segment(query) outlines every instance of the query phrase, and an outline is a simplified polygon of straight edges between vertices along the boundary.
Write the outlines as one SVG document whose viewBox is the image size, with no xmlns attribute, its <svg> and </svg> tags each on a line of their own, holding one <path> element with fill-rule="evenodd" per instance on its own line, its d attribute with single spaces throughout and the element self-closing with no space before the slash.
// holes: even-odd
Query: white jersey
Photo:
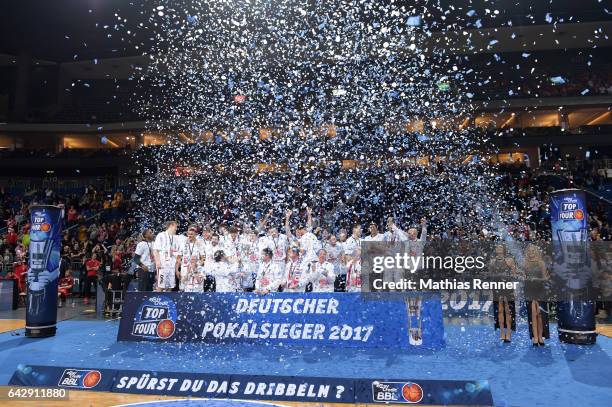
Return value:
<svg viewBox="0 0 612 407">
<path fill-rule="evenodd" d="M 427 239 L 427 229 L 425 225 L 422 228 L 420 237 L 414 240 L 408 239 L 406 245 L 410 256 L 417 256 L 422 255 Z"/>
<path fill-rule="evenodd" d="M 283 278 L 281 272 L 276 264 L 272 261 L 265 263 L 266 262 L 261 262 L 258 269 L 257 274 L 255 285 L 255 289 L 258 291 L 268 290 L 272 292 L 276 292 L 282 283 Z"/>
<path fill-rule="evenodd" d="M 346 241 L 344 244 L 345 254 L 349 256 L 352 256 L 353 252 L 357 249 L 361 249 L 361 239 L 359 238 L 355 238 L 351 235 Z"/>
<path fill-rule="evenodd" d="M 389 231 L 385 232 L 385 240 L 391 242 L 402 242 L 408 240 L 408 237 L 406 233 L 395 225 L 392 225 L 392 231 Z"/>
<path fill-rule="evenodd" d="M 194 260 L 198 263 L 200 262 L 200 258 L 206 256 L 203 246 L 196 241 L 194 242 L 189 242 L 188 240 L 183 243 L 179 253 L 181 257 L 181 268 L 187 268 L 187 266 L 191 264 L 192 260 Z"/>
<path fill-rule="evenodd" d="M 313 292 L 334 292 L 334 286 L 335 276 L 334 267 L 330 262 L 326 261 L 322 263 L 317 261 L 310 263 L 307 273 L 303 274 L 300 285 L 304 287 L 309 283 L 312 283 L 313 287 Z"/>
<path fill-rule="evenodd" d="M 286 263 L 285 266 L 283 283 L 285 292 L 304 292 L 304 287 L 300 287 L 300 282 L 303 276 L 307 270 L 304 263 L 300 259 L 294 260 L 289 259 Z"/>
<path fill-rule="evenodd" d="M 337 242 L 333 246 L 331 243 L 327 243 L 322 247 L 326 250 L 328 261 L 336 266 L 340 263 L 345 250 L 342 243 Z"/>
<path fill-rule="evenodd" d="M 238 235 L 235 240 L 229 234 L 223 237 L 220 241 L 220 245 L 222 246 L 224 252 L 227 257 L 233 257 L 239 255 L 239 247 L 241 238 Z"/>
<path fill-rule="evenodd" d="M 139 256 L 141 263 L 145 266 L 151 271 L 155 270 L 154 269 L 153 248 L 152 242 L 142 241 L 137 244 L 134 254 Z"/>
<path fill-rule="evenodd" d="M 273 247 L 272 243 L 268 240 L 267 236 L 261 236 L 263 237 L 258 237 L 256 240 L 256 248 L 258 253 L 261 254 L 261 253 L 264 249 L 268 249 L 272 250 L 274 248 Z"/>
<path fill-rule="evenodd" d="M 178 240 L 179 247 L 183 247 L 182 246 L 187 240 L 188 239 L 186 235 L 182 234 L 178 235 L 176 235 L 176 236 Z"/>
<path fill-rule="evenodd" d="M 214 263 L 214 255 L 217 251 L 222 250 L 221 244 L 214 245 L 209 241 L 205 241 L 203 245 L 203 250 L 205 255 L 205 259 L 204 270 L 206 275 L 211 275 Z"/>
<path fill-rule="evenodd" d="M 171 268 L 173 272 L 176 263 L 176 259 L 181 247 L 181 240 L 176 235 L 172 235 L 167 232 L 162 232 L 157 235 L 152 248 L 159 253 L 159 257 L 162 268 Z"/>
<path fill-rule="evenodd" d="M 255 238 L 252 236 L 241 236 L 239 242 L 238 249 L 239 257 L 243 264 L 248 264 L 253 263 L 257 264 L 259 260 L 259 256 L 261 251 L 259 247 L 259 239 Z"/>
<path fill-rule="evenodd" d="M 216 292 L 234 292 L 238 291 L 238 287 L 236 281 L 237 269 L 237 265 L 232 263 L 222 261 L 220 262 L 214 262 L 211 269 L 211 273 L 215 279 L 216 288 Z"/>
<path fill-rule="evenodd" d="M 300 249 L 303 255 L 304 261 L 315 261 L 317 257 L 317 253 L 321 246 L 320 242 L 314 234 L 310 232 L 306 232 L 299 240 Z"/>
<path fill-rule="evenodd" d="M 375 236 L 369 235 L 364 238 L 363 241 L 383 241 L 385 240 L 385 236 L 384 235 L 379 233 Z"/>
<path fill-rule="evenodd" d="M 183 244 L 180 251 L 181 261 L 180 270 L 181 274 L 179 287 L 183 290 L 186 286 L 183 283 L 183 279 L 188 273 L 188 272 L 192 266 L 192 261 L 195 261 L 195 269 L 197 270 L 200 262 L 200 258 L 205 256 L 203 249 L 198 243 L 197 241 L 191 242 L 187 240 Z"/>
<path fill-rule="evenodd" d="M 185 277 L 181 279 L 181 283 L 185 292 L 203 292 L 203 287 L 204 275 L 200 272 L 196 271 L 195 273 L 188 273 Z"/>
<path fill-rule="evenodd" d="M 285 234 L 280 234 L 276 237 L 270 236 L 265 236 L 266 245 L 272 250 L 273 254 L 273 260 L 278 263 L 286 261 L 287 252 L 289 247 L 289 242 Z"/>
</svg>

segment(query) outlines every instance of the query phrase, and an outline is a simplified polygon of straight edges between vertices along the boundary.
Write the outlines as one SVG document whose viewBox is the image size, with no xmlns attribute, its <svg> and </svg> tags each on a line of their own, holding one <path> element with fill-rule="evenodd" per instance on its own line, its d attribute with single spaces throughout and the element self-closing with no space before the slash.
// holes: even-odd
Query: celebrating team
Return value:
<svg viewBox="0 0 612 407">
<path fill-rule="evenodd" d="M 316 292 L 359 291 L 361 287 L 361 241 L 377 241 L 416 240 L 418 232 L 412 228 L 406 233 L 395 225 L 392 218 L 387 219 L 387 231 L 381 235 L 375 222 L 369 225 L 369 235 L 362 239 L 360 225 L 353 227 L 351 237 L 345 234 L 321 236 L 321 241 L 312 231 L 312 218 L 310 208 L 306 224 L 296 227 L 295 234 L 291 232 L 290 221 L 293 212 L 289 210 L 285 215 L 285 235 L 275 227 L 267 225 L 270 213 L 254 228 L 244 226 L 241 234 L 236 227 L 220 227 L 218 235 L 206 226 L 199 235 L 197 226 L 189 226 L 186 236 L 177 235 L 177 221 L 166 222 L 166 229 L 154 238 L 151 230 L 146 230 L 136 249 L 134 259 L 138 272 L 140 291 L 153 290 L 153 279 L 157 291 L 171 291 L 177 289 L 187 292 L 215 291 L 220 292 L 254 291 L 263 294 L 276 291 L 293 292 L 312 291 Z M 426 224 L 422 221 L 421 241 L 426 237 Z"/>
</svg>

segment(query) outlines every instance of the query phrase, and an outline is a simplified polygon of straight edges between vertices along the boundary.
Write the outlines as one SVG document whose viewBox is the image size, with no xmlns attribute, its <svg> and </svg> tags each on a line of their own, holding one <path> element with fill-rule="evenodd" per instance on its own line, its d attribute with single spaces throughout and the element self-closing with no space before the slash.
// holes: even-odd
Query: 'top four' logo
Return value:
<svg viewBox="0 0 612 407">
<path fill-rule="evenodd" d="M 560 220 L 573 220 L 582 221 L 584 218 L 584 211 L 580 207 L 578 200 L 574 198 L 566 198 L 561 204 L 561 210 L 558 216 Z"/>
<path fill-rule="evenodd" d="M 163 296 L 148 298 L 141 304 L 135 318 L 132 330 L 132 335 L 150 339 L 168 339 L 174 334 L 177 317 L 176 304 L 170 299 Z"/>
<path fill-rule="evenodd" d="M 44 232 L 46 233 L 51 231 L 51 224 L 50 224 L 46 214 L 43 212 L 35 212 L 32 221 L 31 230 L 34 232 Z"/>
</svg>

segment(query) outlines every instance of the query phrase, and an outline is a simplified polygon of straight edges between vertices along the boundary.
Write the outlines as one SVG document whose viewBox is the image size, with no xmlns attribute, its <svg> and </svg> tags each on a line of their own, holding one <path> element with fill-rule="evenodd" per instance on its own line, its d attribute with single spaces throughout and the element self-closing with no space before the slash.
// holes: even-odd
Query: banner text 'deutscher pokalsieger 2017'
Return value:
<svg viewBox="0 0 612 407">
<path fill-rule="evenodd" d="M 266 345 L 277 345 L 405 348 L 412 345 L 427 348 L 439 348 L 443 346 L 443 324 L 440 300 L 435 297 L 421 299 L 417 310 L 409 314 L 407 303 L 402 299 L 365 300 L 359 293 L 276 293 L 263 296 L 251 293 L 137 293 L 128 293 L 124 307 L 118 337 L 119 341 L 152 341 L 230 343 L 246 343 Z"/>
</svg>

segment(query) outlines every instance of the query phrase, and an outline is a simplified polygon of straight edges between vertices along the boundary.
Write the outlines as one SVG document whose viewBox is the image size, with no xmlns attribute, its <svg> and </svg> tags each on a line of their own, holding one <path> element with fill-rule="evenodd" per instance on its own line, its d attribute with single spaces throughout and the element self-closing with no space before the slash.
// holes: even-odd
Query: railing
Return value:
<svg viewBox="0 0 612 407">
<path fill-rule="evenodd" d="M 612 201 L 594 192 L 589 189 L 584 189 L 586 193 L 592 196 L 605 203 L 609 206 L 612 206 Z"/>
</svg>

